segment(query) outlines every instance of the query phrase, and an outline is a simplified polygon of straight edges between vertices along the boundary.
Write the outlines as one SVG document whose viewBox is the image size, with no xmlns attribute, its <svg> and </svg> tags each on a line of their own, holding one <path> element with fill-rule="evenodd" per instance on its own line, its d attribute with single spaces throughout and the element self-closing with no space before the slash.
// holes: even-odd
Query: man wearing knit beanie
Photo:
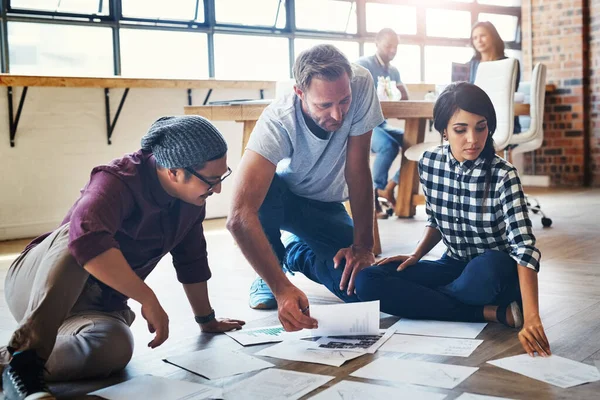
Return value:
<svg viewBox="0 0 600 400">
<path fill-rule="evenodd" d="M 2 373 L 5 399 L 20 399 L 37 394 L 36 399 L 55 399 L 44 382 L 104 377 L 125 367 L 133 354 L 133 338 L 129 327 L 136 316 L 126 304 L 129 297 L 141 304 L 142 315 L 154 337 L 148 346 L 155 348 L 164 342 L 169 334 L 168 317 L 154 293 L 143 281 L 166 253 L 171 253 L 178 280 L 182 283 L 201 332 L 222 332 L 241 328 L 243 321 L 216 318 L 208 298 L 207 281 L 211 277 L 202 225 L 205 214 L 205 201 L 210 196 L 221 191 L 221 183 L 231 172 L 227 165 L 227 146 L 223 137 L 209 121 L 197 116 L 162 117 L 154 123 L 142 139 L 140 150 L 93 169 L 90 179 L 58 229 L 34 239 L 11 266 L 6 279 L 6 296 L 8 305 L 19 324 L 6 349 L 13 357 Z"/>
</svg>

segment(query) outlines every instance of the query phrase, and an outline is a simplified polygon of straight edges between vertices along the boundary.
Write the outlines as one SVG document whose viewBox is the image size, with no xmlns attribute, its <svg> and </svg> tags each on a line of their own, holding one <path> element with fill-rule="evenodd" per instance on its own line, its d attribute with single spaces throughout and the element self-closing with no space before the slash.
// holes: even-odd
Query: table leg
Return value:
<svg viewBox="0 0 600 400">
<path fill-rule="evenodd" d="M 378 220 L 376 214 L 377 213 L 373 213 L 373 254 L 376 256 L 382 253 L 380 237 L 378 225 Z M 351 207 L 350 206 L 350 201 L 345 201 L 344 205 L 348 214 L 352 217 Z"/>
<path fill-rule="evenodd" d="M 401 161 L 400 176 L 396 201 L 395 214 L 399 217 L 413 217 L 416 211 L 416 207 L 413 203 L 413 195 L 418 193 L 419 183 L 418 170 L 418 166 L 416 162 L 408 160 L 404 155 L 404 150 Z M 403 139 L 403 149 L 407 149 L 412 146 L 423 142 L 424 138 L 427 119 L 423 118 L 411 118 L 406 120 L 405 127 L 405 131 Z"/>
<path fill-rule="evenodd" d="M 242 145 L 241 154 L 243 155 L 244 152 L 247 144 L 250 138 L 250 136 L 257 122 L 256 120 L 244 120 L 243 123 L 243 130 Z"/>
</svg>

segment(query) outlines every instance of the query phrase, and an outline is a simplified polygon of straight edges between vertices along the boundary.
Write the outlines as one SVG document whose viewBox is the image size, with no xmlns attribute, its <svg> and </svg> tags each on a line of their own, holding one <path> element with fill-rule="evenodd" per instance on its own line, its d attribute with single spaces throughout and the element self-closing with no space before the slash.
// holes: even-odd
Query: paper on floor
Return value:
<svg viewBox="0 0 600 400">
<path fill-rule="evenodd" d="M 380 347 L 380 351 L 398 352 L 450 356 L 469 357 L 473 352 L 484 340 L 471 339 L 449 338 L 408 335 L 400 334 L 395 334 L 384 344 Z"/>
<path fill-rule="evenodd" d="M 212 399 L 222 397 L 222 389 L 191 382 L 170 379 L 147 375 L 136 377 L 130 380 L 102 389 L 89 393 L 89 395 L 93 395 L 101 397 L 108 400 L 128 400 L 136 398 L 147 400 L 191 400 Z"/>
<path fill-rule="evenodd" d="M 443 337 L 466 338 L 475 339 L 488 323 L 477 323 L 457 322 L 445 321 L 419 320 L 401 319 L 389 328 L 394 330 L 398 333 L 417 335 Z"/>
<path fill-rule="evenodd" d="M 359 357 L 366 352 L 334 350 L 324 349 L 320 349 L 315 341 L 297 340 L 295 341 L 287 341 L 274 345 L 255 353 L 254 355 L 271 357 L 289 360 L 313 363 L 321 364 L 339 367 L 347 361 Z"/>
<path fill-rule="evenodd" d="M 379 309 L 379 301 L 325 305 L 310 305 L 310 315 L 318 321 L 318 329 L 307 330 L 314 336 L 330 336 L 353 335 L 375 335 L 379 333 Z"/>
<path fill-rule="evenodd" d="M 458 397 L 454 400 L 513 400 L 509 398 L 492 396 L 483 395 L 468 393 L 463 393 Z"/>
<path fill-rule="evenodd" d="M 230 387 L 225 389 L 224 394 L 224 399 L 229 400 L 253 400 L 257 399 L 266 400 L 296 400 L 335 378 L 332 376 L 328 376 L 276 369 L 270 369 L 261 372 Z"/>
<path fill-rule="evenodd" d="M 571 360 L 555 355 L 547 357 L 532 357 L 526 354 L 490 361 L 488 363 L 526 376 L 541 381 L 563 388 L 567 388 L 590 382 L 600 381 L 600 371 L 593 366 Z"/>
<path fill-rule="evenodd" d="M 359 382 L 344 380 L 325 390 L 312 397 L 311 400 L 379 400 L 402 399 L 437 400 L 441 400 L 445 398 L 445 394 L 430 392 L 411 387 L 400 388 L 376 385 Z"/>
<path fill-rule="evenodd" d="M 226 332 L 227 335 L 242 345 L 245 346 L 268 343 L 275 343 L 290 339 L 297 339 L 308 336 L 306 332 L 302 331 L 292 332 L 286 332 L 280 324 L 279 326 L 273 326 L 254 328 L 244 328 L 236 331 Z"/>
<path fill-rule="evenodd" d="M 413 360 L 397 359 L 385 357 L 381 357 L 351 374 L 351 376 L 369 379 L 376 379 L 415 384 L 452 389 L 478 370 L 478 368 L 444 364 Z"/>
<path fill-rule="evenodd" d="M 348 351 L 357 351 L 363 353 L 365 352 L 371 354 L 375 353 L 379 348 L 391 338 L 394 334 L 394 330 L 384 330 L 383 332 L 376 335 L 343 336 L 334 336 L 322 337 L 316 342 L 320 348 L 333 350 L 332 349 Z"/>
<path fill-rule="evenodd" d="M 270 363 L 240 352 L 218 348 L 210 348 L 203 350 L 189 353 L 174 357 L 170 357 L 164 361 L 204 377 L 212 380 L 262 369 L 273 367 L 274 365 Z"/>
</svg>

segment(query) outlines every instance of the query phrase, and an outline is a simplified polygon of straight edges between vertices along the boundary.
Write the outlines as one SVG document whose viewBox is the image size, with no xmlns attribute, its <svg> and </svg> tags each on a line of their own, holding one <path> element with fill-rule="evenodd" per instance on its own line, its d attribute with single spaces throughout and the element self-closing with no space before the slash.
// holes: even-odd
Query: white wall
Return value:
<svg viewBox="0 0 600 400">
<path fill-rule="evenodd" d="M 131 89 L 113 133 L 112 145 L 107 145 L 104 100 L 104 90 L 88 88 L 44 88 L 30 87 L 26 98 L 16 136 L 16 147 L 10 148 L 7 98 L 4 93 L 0 93 L 0 240 L 34 236 L 53 229 L 59 224 L 85 184 L 93 167 L 139 149 L 140 139 L 154 120 L 163 115 L 180 115 L 187 104 L 187 91 L 180 89 Z M 224 135 L 229 146 L 229 164 L 235 172 L 241 153 L 242 123 L 224 122 L 214 122 Z M 223 185 L 223 194 L 209 198 L 207 212 L 209 218 L 225 216 L 229 208 L 232 178 Z M 258 90 L 214 90 L 210 100 L 258 98 Z M 114 115 L 124 89 L 111 89 L 111 119 Z M 207 90 L 193 90 L 194 104 L 202 104 Z M 13 98 L 15 114 L 22 88 L 15 88 Z M 268 98 L 275 94 L 267 91 L 264 95 Z"/>
</svg>

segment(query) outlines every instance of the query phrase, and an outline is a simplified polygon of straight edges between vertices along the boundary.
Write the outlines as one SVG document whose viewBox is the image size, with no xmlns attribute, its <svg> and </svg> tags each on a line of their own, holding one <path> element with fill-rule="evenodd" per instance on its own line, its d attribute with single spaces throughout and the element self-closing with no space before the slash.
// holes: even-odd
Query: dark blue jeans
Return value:
<svg viewBox="0 0 600 400">
<path fill-rule="evenodd" d="M 400 272 L 396 271 L 399 263 L 391 263 L 380 266 L 373 266 L 365 269 L 358 274 L 355 282 L 357 295 L 361 301 L 381 300 L 381 311 L 398 316 L 414 319 L 423 319 L 474 322 L 484 321 L 483 305 L 498 305 L 503 306 L 520 299 L 519 281 L 516 262 L 507 253 L 498 251 L 488 251 L 468 262 L 459 261 L 445 255 L 437 261 L 421 261 Z"/>
<path fill-rule="evenodd" d="M 333 202 L 322 202 L 301 197 L 292 193 L 282 179 L 275 175 L 272 183 L 259 211 L 259 218 L 263 229 L 273 249 L 281 264 L 285 264 L 292 272 L 301 272 L 310 279 L 325 286 L 338 297 L 346 302 L 358 301 L 356 295 L 348 296 L 346 292 L 339 289 L 344 263 L 337 269 L 333 268 L 333 258 L 340 249 L 351 246 L 353 242 L 353 222 L 341 203 Z M 288 231 L 296 236 L 295 240 L 285 248 L 281 240 L 281 230 Z"/>
<path fill-rule="evenodd" d="M 384 189 L 388 182 L 388 173 L 391 166 L 398 154 L 403 141 L 403 130 L 395 128 L 385 121 L 373 129 L 371 144 L 371 152 L 376 153 L 376 157 L 373 163 L 372 170 L 374 185 L 375 189 Z M 393 176 L 393 181 L 398 184 L 399 178 L 399 171 Z"/>
</svg>

